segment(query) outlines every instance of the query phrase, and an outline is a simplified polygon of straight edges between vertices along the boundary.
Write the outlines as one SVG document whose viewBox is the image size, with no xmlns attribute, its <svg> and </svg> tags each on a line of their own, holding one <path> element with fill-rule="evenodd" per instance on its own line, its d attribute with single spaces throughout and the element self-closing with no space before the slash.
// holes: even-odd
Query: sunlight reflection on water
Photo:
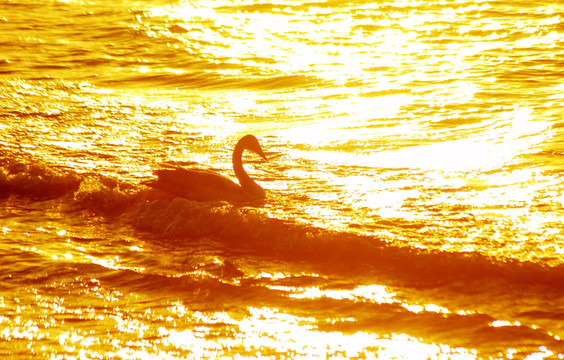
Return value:
<svg viewBox="0 0 564 360">
<path fill-rule="evenodd" d="M 209 330 L 203 327 L 194 331 L 190 330 L 180 331 L 160 329 L 160 333 L 165 336 L 164 342 L 173 344 L 181 348 L 189 349 L 197 356 L 207 356 L 229 355 L 235 353 L 241 358 L 266 358 L 280 354 L 286 354 L 296 358 L 356 357 L 371 358 L 378 358 L 382 356 L 397 358 L 413 358 L 413 356 L 434 359 L 447 355 L 456 359 L 472 359 L 476 357 L 472 354 L 461 349 L 452 349 L 445 345 L 425 344 L 406 335 L 400 334 L 380 339 L 377 335 L 361 332 L 346 334 L 338 331 L 328 332 L 316 330 L 316 318 L 303 318 L 281 313 L 277 309 L 263 308 L 249 308 L 250 316 L 239 321 L 223 317 L 222 322 L 232 324 L 238 329 L 232 338 L 222 338 L 211 341 L 207 340 Z"/>
<path fill-rule="evenodd" d="M 218 0 L 193 2 L 45 2 L 17 1 L 2 5 L 0 43 L 1 103 L 0 140 L 7 169 L 0 169 L 0 180 L 9 193 L 30 197 L 19 208 L 10 198 L 2 203 L 0 298 L 0 347 L 18 359 L 39 356 L 61 359 L 178 359 L 208 357 L 243 358 L 402 358 L 443 359 L 551 357 L 563 348 L 558 336 L 562 331 L 558 289 L 520 282 L 522 261 L 555 283 L 564 260 L 564 200 L 562 180 L 562 56 L 561 5 L 541 2 L 433 1 L 328 2 L 283 0 L 275 3 Z M 148 222 L 156 229 L 145 239 L 141 229 L 131 234 L 132 221 L 150 201 L 145 198 L 121 214 L 115 205 L 133 201 L 148 191 L 142 182 L 153 177 L 153 169 L 180 165 L 211 169 L 232 179 L 231 152 L 236 139 L 247 133 L 255 133 L 268 153 L 268 164 L 249 159 L 246 169 L 268 190 L 268 201 L 256 207 L 257 225 L 239 208 L 220 204 L 233 212 L 202 230 L 203 240 L 190 232 L 175 234 L 172 226 L 188 224 L 191 219 L 165 222 L 179 212 L 149 213 Z M 394 269 L 438 267 L 433 275 L 396 272 L 366 261 L 357 274 L 338 274 L 340 268 L 326 259 L 290 265 L 294 250 L 309 259 L 339 252 L 341 244 L 320 245 L 297 230 L 318 228 L 344 241 L 351 233 L 380 245 L 368 246 Z M 250 249 L 223 237 L 248 222 L 257 226 L 239 237 L 261 234 L 265 250 Z M 266 224 L 290 224 L 290 240 L 274 244 Z M 59 186 L 68 190 L 60 199 L 43 201 L 44 192 Z M 83 181 L 74 189 L 58 177 L 76 171 Z M 360 254 L 352 249 L 343 266 L 354 267 Z M 459 274 L 472 279 L 456 283 Z M 21 163 L 9 163 L 20 155 Z"/>
</svg>

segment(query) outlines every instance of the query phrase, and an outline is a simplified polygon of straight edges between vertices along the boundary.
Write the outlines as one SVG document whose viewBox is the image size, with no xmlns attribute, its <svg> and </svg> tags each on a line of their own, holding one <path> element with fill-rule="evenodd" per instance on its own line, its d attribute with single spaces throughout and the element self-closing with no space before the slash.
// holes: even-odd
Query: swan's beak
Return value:
<svg viewBox="0 0 564 360">
<path fill-rule="evenodd" d="M 258 149 L 258 151 L 256 153 L 260 156 L 265 160 L 268 161 L 268 160 L 264 153 L 263 153 L 262 149 Z"/>
</svg>

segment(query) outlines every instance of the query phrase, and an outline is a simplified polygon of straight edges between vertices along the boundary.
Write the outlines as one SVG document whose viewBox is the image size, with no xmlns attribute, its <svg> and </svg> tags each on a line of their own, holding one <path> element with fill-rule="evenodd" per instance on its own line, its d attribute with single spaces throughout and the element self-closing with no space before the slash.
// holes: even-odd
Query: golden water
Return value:
<svg viewBox="0 0 564 360">
<path fill-rule="evenodd" d="M 86 2 L 71 1 L 12 1 L 0 5 L 0 352 L 12 359 L 170 359 L 226 357 L 323 358 L 564 358 L 564 221 L 564 149 L 563 6 L 558 2 L 492 1 L 332 1 L 259 3 L 254 1 Z M 180 199 L 162 198 L 143 185 L 157 168 L 170 165 L 211 169 L 232 179 L 231 152 L 237 139 L 248 132 L 258 136 L 269 161 L 246 155 L 246 169 L 269 193 L 266 202 L 252 205 L 200 204 Z"/>
</svg>

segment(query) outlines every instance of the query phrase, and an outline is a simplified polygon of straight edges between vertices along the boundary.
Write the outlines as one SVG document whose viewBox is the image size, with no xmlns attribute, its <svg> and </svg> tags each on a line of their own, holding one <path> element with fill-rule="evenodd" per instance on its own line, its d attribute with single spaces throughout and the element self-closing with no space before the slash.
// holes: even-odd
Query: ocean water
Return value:
<svg viewBox="0 0 564 360">
<path fill-rule="evenodd" d="M 398 359 L 564 359 L 564 5 L 559 1 L 291 1 L 54 1 L 16 0 L 0 2 L 0 354 L 9 359 L 369 358 Z M 247 133 L 257 136 L 269 161 L 246 153 L 245 169 L 268 192 L 266 201 L 253 203 L 199 202 L 164 196 L 144 185 L 157 169 L 175 166 L 208 169 L 234 180 L 230 154 L 237 140 Z"/>
</svg>

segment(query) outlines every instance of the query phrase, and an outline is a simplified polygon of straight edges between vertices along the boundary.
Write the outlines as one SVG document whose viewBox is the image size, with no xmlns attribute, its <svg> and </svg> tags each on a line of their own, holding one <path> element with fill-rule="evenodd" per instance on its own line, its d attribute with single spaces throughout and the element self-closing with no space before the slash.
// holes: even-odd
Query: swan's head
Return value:
<svg viewBox="0 0 564 360">
<path fill-rule="evenodd" d="M 254 152 L 260 156 L 265 160 L 267 160 L 267 159 L 256 137 L 252 135 L 247 135 L 242 138 L 241 138 L 237 144 L 237 146 L 242 146 L 243 148 L 251 151 Z"/>
</svg>

